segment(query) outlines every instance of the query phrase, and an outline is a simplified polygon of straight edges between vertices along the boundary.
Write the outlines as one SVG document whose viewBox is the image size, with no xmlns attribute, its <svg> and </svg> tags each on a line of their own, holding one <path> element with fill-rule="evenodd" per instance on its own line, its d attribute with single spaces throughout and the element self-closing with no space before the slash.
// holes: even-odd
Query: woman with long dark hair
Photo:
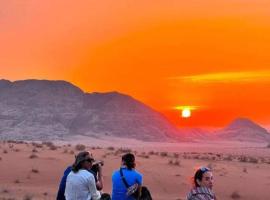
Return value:
<svg viewBox="0 0 270 200">
<path fill-rule="evenodd" d="M 193 187 L 191 191 L 189 192 L 187 196 L 187 200 L 217 200 L 215 195 L 212 189 L 213 187 L 213 175 L 211 169 L 210 169 L 206 167 L 200 167 L 195 173 L 194 177 L 192 178 L 193 183 Z"/>
<path fill-rule="evenodd" d="M 76 156 L 75 161 L 72 167 L 72 171 L 68 174 L 66 182 L 65 195 L 66 200 L 98 200 L 102 197 L 99 191 L 97 191 L 95 179 L 93 174 L 88 171 L 92 168 L 92 164 L 94 160 L 92 156 L 86 151 L 82 151 L 84 152 L 81 152 Z"/>
</svg>

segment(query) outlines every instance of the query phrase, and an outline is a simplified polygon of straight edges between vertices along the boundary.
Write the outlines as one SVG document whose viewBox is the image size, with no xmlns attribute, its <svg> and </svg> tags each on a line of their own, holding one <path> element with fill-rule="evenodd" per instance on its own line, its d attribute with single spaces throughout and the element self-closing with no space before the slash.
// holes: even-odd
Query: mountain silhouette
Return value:
<svg viewBox="0 0 270 200">
<path fill-rule="evenodd" d="M 217 132 L 216 136 L 220 139 L 230 140 L 239 141 L 246 141 L 263 142 L 270 141 L 270 135 L 268 131 L 259 125 L 249 119 L 245 118 L 238 118 L 233 121 L 227 126 L 223 129 Z"/>
<path fill-rule="evenodd" d="M 133 138 L 146 141 L 165 141 L 178 132 L 177 128 L 168 121 L 165 117 L 148 106 L 127 95 L 116 92 L 100 93 L 85 93 L 79 88 L 68 82 L 64 81 L 32 80 L 17 81 L 13 82 L 6 80 L 0 80 L 0 139 L 42 140 L 66 139 L 72 136 L 81 135 L 93 137 L 112 136 L 127 138 Z"/>
</svg>

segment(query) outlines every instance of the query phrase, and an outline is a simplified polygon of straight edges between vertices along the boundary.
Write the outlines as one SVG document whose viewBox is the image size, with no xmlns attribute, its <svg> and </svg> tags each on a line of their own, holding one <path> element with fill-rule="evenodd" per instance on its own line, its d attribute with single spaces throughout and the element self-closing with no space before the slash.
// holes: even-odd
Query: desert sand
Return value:
<svg viewBox="0 0 270 200">
<path fill-rule="evenodd" d="M 239 199 L 250 200 L 265 200 L 269 199 L 270 178 L 270 149 L 266 144 L 222 142 L 208 143 L 195 142 L 191 143 L 162 143 L 144 142 L 133 140 L 120 140 L 116 138 L 108 138 L 105 140 L 96 139 L 74 138 L 73 140 L 66 142 L 57 141 L 53 143 L 30 142 L 0 141 L 0 199 L 21 199 L 25 200 L 36 199 L 48 200 L 55 199 L 58 185 L 63 173 L 64 169 L 74 161 L 74 156 L 81 148 L 92 152 L 95 158 L 105 161 L 104 170 L 104 177 L 105 183 L 104 192 L 111 192 L 111 175 L 113 171 L 119 168 L 121 155 L 127 151 L 131 151 L 136 153 L 137 168 L 144 176 L 144 185 L 148 186 L 155 200 L 179 200 L 184 199 L 191 187 L 191 177 L 198 166 L 207 166 L 212 168 L 214 176 L 214 190 L 219 200 Z"/>
</svg>

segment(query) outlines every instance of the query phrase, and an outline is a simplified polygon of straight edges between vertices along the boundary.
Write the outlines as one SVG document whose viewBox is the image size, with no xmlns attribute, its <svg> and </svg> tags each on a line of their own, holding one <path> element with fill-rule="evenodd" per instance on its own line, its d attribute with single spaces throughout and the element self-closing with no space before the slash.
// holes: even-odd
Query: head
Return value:
<svg viewBox="0 0 270 200">
<path fill-rule="evenodd" d="M 89 152 L 85 151 L 78 153 L 75 157 L 75 161 L 72 167 L 72 171 L 74 172 L 78 172 L 81 168 L 82 169 L 90 170 L 92 166 L 92 164 L 94 160 L 92 156 Z"/>
<path fill-rule="evenodd" d="M 136 164 L 135 161 L 135 157 L 132 153 L 128 153 L 122 156 L 122 165 L 125 165 L 128 169 L 132 170 L 131 169 L 135 168 Z"/>
<path fill-rule="evenodd" d="M 212 189 L 213 185 L 213 177 L 212 172 L 209 168 L 205 167 L 200 167 L 196 172 L 193 179 L 194 183 L 195 186 L 198 187 L 206 187 Z"/>
</svg>

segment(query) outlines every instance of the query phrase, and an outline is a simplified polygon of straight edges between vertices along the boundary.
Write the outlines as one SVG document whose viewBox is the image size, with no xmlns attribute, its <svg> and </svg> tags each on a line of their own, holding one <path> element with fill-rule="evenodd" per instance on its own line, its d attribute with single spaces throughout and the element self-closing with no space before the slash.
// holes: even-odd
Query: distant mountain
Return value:
<svg viewBox="0 0 270 200">
<path fill-rule="evenodd" d="M 165 141 L 169 139 L 171 135 L 176 135 L 178 131 L 164 116 L 142 103 L 129 96 L 115 92 L 103 93 L 85 93 L 79 88 L 65 81 L 31 80 L 17 81 L 13 82 L 6 80 L 0 80 L 0 139 L 44 140 L 63 139 L 77 135 L 82 135 L 94 137 L 109 136 L 114 136 L 126 138 L 134 138 L 149 141 Z"/>
<path fill-rule="evenodd" d="M 186 128 L 179 128 L 178 136 L 177 134 L 175 137 L 183 141 L 195 141 L 206 140 L 211 139 L 212 135 L 210 131 L 205 129 L 199 128 L 188 128 L 184 127 Z"/>
<path fill-rule="evenodd" d="M 249 119 L 245 118 L 239 118 L 237 119 L 236 119 L 228 125 L 228 126 L 221 130 L 216 133 L 216 137 L 223 140 L 246 141 L 261 142 L 265 142 L 270 141 L 270 133 L 265 129 L 259 125 Z"/>
<path fill-rule="evenodd" d="M 213 140 L 217 139 L 221 140 L 246 141 L 263 142 L 270 141 L 270 135 L 267 130 L 248 119 L 240 118 L 235 120 L 225 128 L 214 133 L 197 128 L 184 128 L 178 129 L 168 121 L 165 117 L 148 106 L 129 96 L 117 92 L 99 93 L 85 93 L 79 88 L 66 81 L 28 80 L 11 82 L 7 80 L 0 80 L 0 139 L 39 140 L 64 140 L 70 137 L 80 135 L 92 137 L 114 136 L 124 138 L 132 138 L 147 141 L 168 141 L 174 139 L 181 141 Z"/>
</svg>

